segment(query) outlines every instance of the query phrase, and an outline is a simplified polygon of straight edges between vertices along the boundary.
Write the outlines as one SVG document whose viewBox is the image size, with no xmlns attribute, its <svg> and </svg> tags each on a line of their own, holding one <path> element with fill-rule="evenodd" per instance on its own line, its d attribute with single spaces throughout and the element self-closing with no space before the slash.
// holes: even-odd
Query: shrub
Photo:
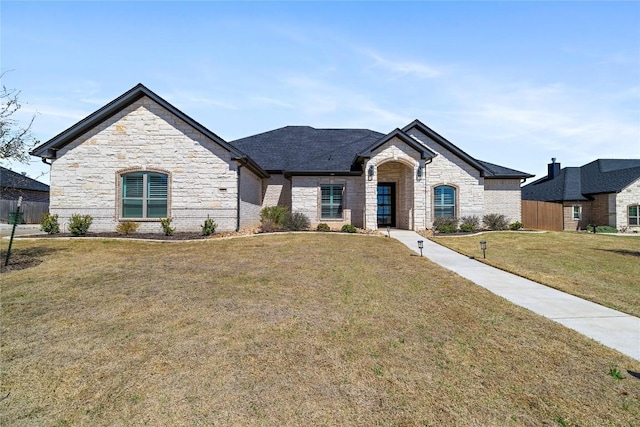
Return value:
<svg viewBox="0 0 640 427">
<path fill-rule="evenodd" d="M 269 206 L 271 207 L 266 207 L 261 210 L 260 215 L 261 227 L 263 232 L 267 232 L 279 230 L 285 228 L 285 222 L 287 215 L 289 212 L 287 207 L 283 206 Z"/>
<path fill-rule="evenodd" d="M 217 225 L 214 220 L 210 219 L 209 215 L 204 222 L 205 223 L 201 226 L 202 228 L 202 235 L 205 236 L 209 236 L 214 233 L 216 228 L 217 228 Z"/>
<path fill-rule="evenodd" d="M 328 224 L 324 223 L 319 223 L 316 228 L 317 231 L 324 232 L 330 232 L 331 230 L 330 226 Z"/>
<path fill-rule="evenodd" d="M 120 234 L 127 235 L 132 234 L 136 232 L 139 226 L 139 224 L 135 222 L 129 221 L 126 221 L 119 223 L 116 229 L 116 231 Z"/>
<path fill-rule="evenodd" d="M 166 236 L 170 236 L 174 234 L 175 228 L 171 226 L 172 219 L 170 218 L 164 218 L 159 220 L 162 227 L 163 231 Z"/>
<path fill-rule="evenodd" d="M 86 235 L 91 224 L 93 219 L 90 215 L 72 214 L 69 225 L 69 229 L 74 236 L 81 236 Z"/>
<path fill-rule="evenodd" d="M 308 230 L 310 227 L 310 221 L 308 217 L 304 214 L 300 212 L 295 212 L 291 213 L 287 212 L 283 221 L 283 225 L 286 230 L 295 231 Z"/>
<path fill-rule="evenodd" d="M 493 231 L 504 230 L 508 229 L 508 222 L 506 218 L 503 214 L 488 214 L 483 216 L 483 222 L 486 228 Z"/>
<path fill-rule="evenodd" d="M 57 234 L 60 232 L 60 228 L 58 220 L 58 215 L 56 214 L 52 215 L 48 213 L 45 213 L 42 220 L 40 224 L 40 229 L 45 232 L 49 234 Z"/>
<path fill-rule="evenodd" d="M 341 227 L 341 232 L 352 233 L 356 233 L 357 231 L 356 227 L 351 224 L 346 224 Z"/>
<path fill-rule="evenodd" d="M 615 227 L 611 227 L 611 226 L 606 225 L 604 226 L 596 226 L 596 233 L 617 233 L 618 231 Z M 591 224 L 587 226 L 587 231 L 592 232 L 593 232 L 593 224 L 592 226 Z"/>
<path fill-rule="evenodd" d="M 457 231 L 458 223 L 458 219 L 455 217 L 435 217 L 433 224 L 433 228 L 437 231 L 443 233 L 454 233 Z"/>
<path fill-rule="evenodd" d="M 523 223 L 519 222 L 521 221 L 517 221 L 510 224 L 509 225 L 509 229 L 513 231 L 515 231 L 519 230 L 523 228 Z"/>
<path fill-rule="evenodd" d="M 461 231 L 466 232 L 471 232 L 476 231 L 479 229 L 480 221 L 479 217 L 475 216 L 464 216 L 461 218 L 460 229 Z"/>
</svg>

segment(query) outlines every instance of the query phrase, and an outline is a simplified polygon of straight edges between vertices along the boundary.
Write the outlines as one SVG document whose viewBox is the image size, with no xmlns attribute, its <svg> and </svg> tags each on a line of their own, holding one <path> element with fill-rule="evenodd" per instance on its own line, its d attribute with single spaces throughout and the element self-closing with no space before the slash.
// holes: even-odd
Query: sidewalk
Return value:
<svg viewBox="0 0 640 427">
<path fill-rule="evenodd" d="M 16 228 L 15 235 L 36 234 L 40 234 L 44 233 L 40 230 L 40 224 L 19 224 Z M 12 232 L 13 225 L 9 224 L 0 224 L 0 238 L 10 236 Z"/>
<path fill-rule="evenodd" d="M 456 273 L 461 276 L 514 303 L 561 324 L 637 360 L 640 360 L 640 318 L 616 311 L 562 292 L 487 265 L 444 247 L 425 238 L 412 231 L 404 230 L 391 230 L 391 237 L 395 238 L 417 253 L 421 253 L 417 245 L 418 240 L 424 240 L 423 255 L 435 263 Z"/>
</svg>

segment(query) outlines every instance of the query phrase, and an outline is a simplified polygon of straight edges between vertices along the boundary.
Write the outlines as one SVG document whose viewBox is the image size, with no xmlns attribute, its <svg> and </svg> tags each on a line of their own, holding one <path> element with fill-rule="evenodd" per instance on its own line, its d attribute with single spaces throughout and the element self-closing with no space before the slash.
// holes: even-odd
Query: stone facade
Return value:
<svg viewBox="0 0 640 427">
<path fill-rule="evenodd" d="M 283 174 L 273 174 L 268 178 L 263 181 L 263 207 L 272 206 L 284 206 L 291 209 L 291 180 L 285 178 Z"/>
<path fill-rule="evenodd" d="M 628 231 L 640 233 L 640 225 L 630 225 L 628 222 L 628 206 L 633 205 L 640 205 L 640 178 L 629 185 L 616 195 L 615 206 L 615 217 L 618 230 L 626 226 Z"/>
<path fill-rule="evenodd" d="M 429 208 L 426 214 L 425 228 L 432 228 L 433 222 L 433 198 L 434 188 L 441 185 L 453 186 L 456 190 L 456 215 L 459 219 L 464 216 L 476 216 L 480 218 L 489 210 L 494 214 L 493 207 L 489 206 L 485 210 L 485 179 L 480 176 L 480 172 L 437 142 L 413 128 L 408 133 L 419 140 L 438 155 L 431 162 L 425 166 L 428 203 Z M 519 194 L 517 205 L 520 205 Z M 517 215 L 518 221 L 521 216 Z"/>
<path fill-rule="evenodd" d="M 237 166 L 227 150 L 190 126 L 147 97 L 142 97 L 59 150 L 51 168 L 51 213 L 58 214 L 62 225 L 66 226 L 72 214 L 90 214 L 93 218 L 92 231 L 114 231 L 121 220 L 121 197 L 120 182 L 122 173 L 132 171 L 160 171 L 169 176 L 168 216 L 172 217 L 177 231 L 198 231 L 208 215 L 217 222 L 219 230 L 234 230 L 237 225 Z M 261 184 L 244 170 L 246 177 L 246 204 L 260 206 Z M 139 232 L 161 232 L 161 227 L 157 219 L 135 220 L 140 223 Z M 251 188 L 257 185 L 257 196 Z"/>
<path fill-rule="evenodd" d="M 348 176 L 292 176 L 291 181 L 291 202 L 293 211 L 304 213 L 309 219 L 313 229 L 320 223 L 326 223 L 333 229 L 339 229 L 345 224 L 352 224 L 357 227 L 363 228 L 364 198 L 363 176 L 352 177 Z M 321 185 L 343 185 L 343 213 L 342 218 L 338 219 L 321 218 Z"/>
<path fill-rule="evenodd" d="M 484 214 L 492 214 L 496 213 L 505 215 L 509 223 L 521 221 L 521 198 L 520 179 L 502 179 L 484 178 Z"/>
</svg>

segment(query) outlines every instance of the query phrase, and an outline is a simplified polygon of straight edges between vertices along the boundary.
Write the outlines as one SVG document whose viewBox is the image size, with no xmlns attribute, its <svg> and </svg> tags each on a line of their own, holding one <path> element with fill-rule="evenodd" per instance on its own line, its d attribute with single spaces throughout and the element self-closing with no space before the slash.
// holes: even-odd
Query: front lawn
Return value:
<svg viewBox="0 0 640 427">
<path fill-rule="evenodd" d="M 561 326 L 514 305 L 412 253 L 396 240 L 372 236 L 325 234 L 277 234 L 235 239 L 172 243 L 101 240 L 18 240 L 13 244 L 17 259 L 34 258 L 27 268 L 1 273 L 0 426 L 60 425 L 184 425 L 267 426 L 332 425 L 347 426 L 532 425 L 633 425 L 640 417 L 640 363 Z"/>
<path fill-rule="evenodd" d="M 524 232 L 504 232 L 458 237 L 436 237 L 434 241 L 466 255 L 474 257 L 489 264 L 577 296 L 635 316 L 640 316 L 640 236 L 615 236 L 600 234 L 565 232 L 528 233 Z M 482 239 L 487 242 L 486 259 L 482 260 L 482 253 L 479 243 Z"/>
</svg>

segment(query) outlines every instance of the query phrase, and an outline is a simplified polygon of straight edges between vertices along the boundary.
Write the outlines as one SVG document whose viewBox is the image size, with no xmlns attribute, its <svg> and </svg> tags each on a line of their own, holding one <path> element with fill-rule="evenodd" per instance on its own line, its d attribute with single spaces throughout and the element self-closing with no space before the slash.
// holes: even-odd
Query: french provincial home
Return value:
<svg viewBox="0 0 640 427">
<path fill-rule="evenodd" d="M 437 216 L 482 216 L 489 213 L 502 213 L 512 222 L 521 220 L 521 182 L 532 175 L 474 158 L 418 120 L 385 134 L 366 129 L 320 129 L 304 126 L 289 126 L 234 141 L 226 141 L 144 86 L 139 84 L 92 114 L 33 150 L 31 154 L 51 165 L 50 211 L 65 223 L 73 213 L 93 216 L 92 231 L 114 231 L 121 221 L 140 222 L 140 231 L 160 232 L 159 219 L 170 217 L 178 231 L 198 231 L 206 217 L 214 219 L 221 231 L 258 227 L 260 210 L 268 206 L 281 205 L 308 216 L 312 225 L 325 223 L 336 230 L 345 224 L 372 230 L 389 227 L 417 230 L 430 229 Z"/>
</svg>

